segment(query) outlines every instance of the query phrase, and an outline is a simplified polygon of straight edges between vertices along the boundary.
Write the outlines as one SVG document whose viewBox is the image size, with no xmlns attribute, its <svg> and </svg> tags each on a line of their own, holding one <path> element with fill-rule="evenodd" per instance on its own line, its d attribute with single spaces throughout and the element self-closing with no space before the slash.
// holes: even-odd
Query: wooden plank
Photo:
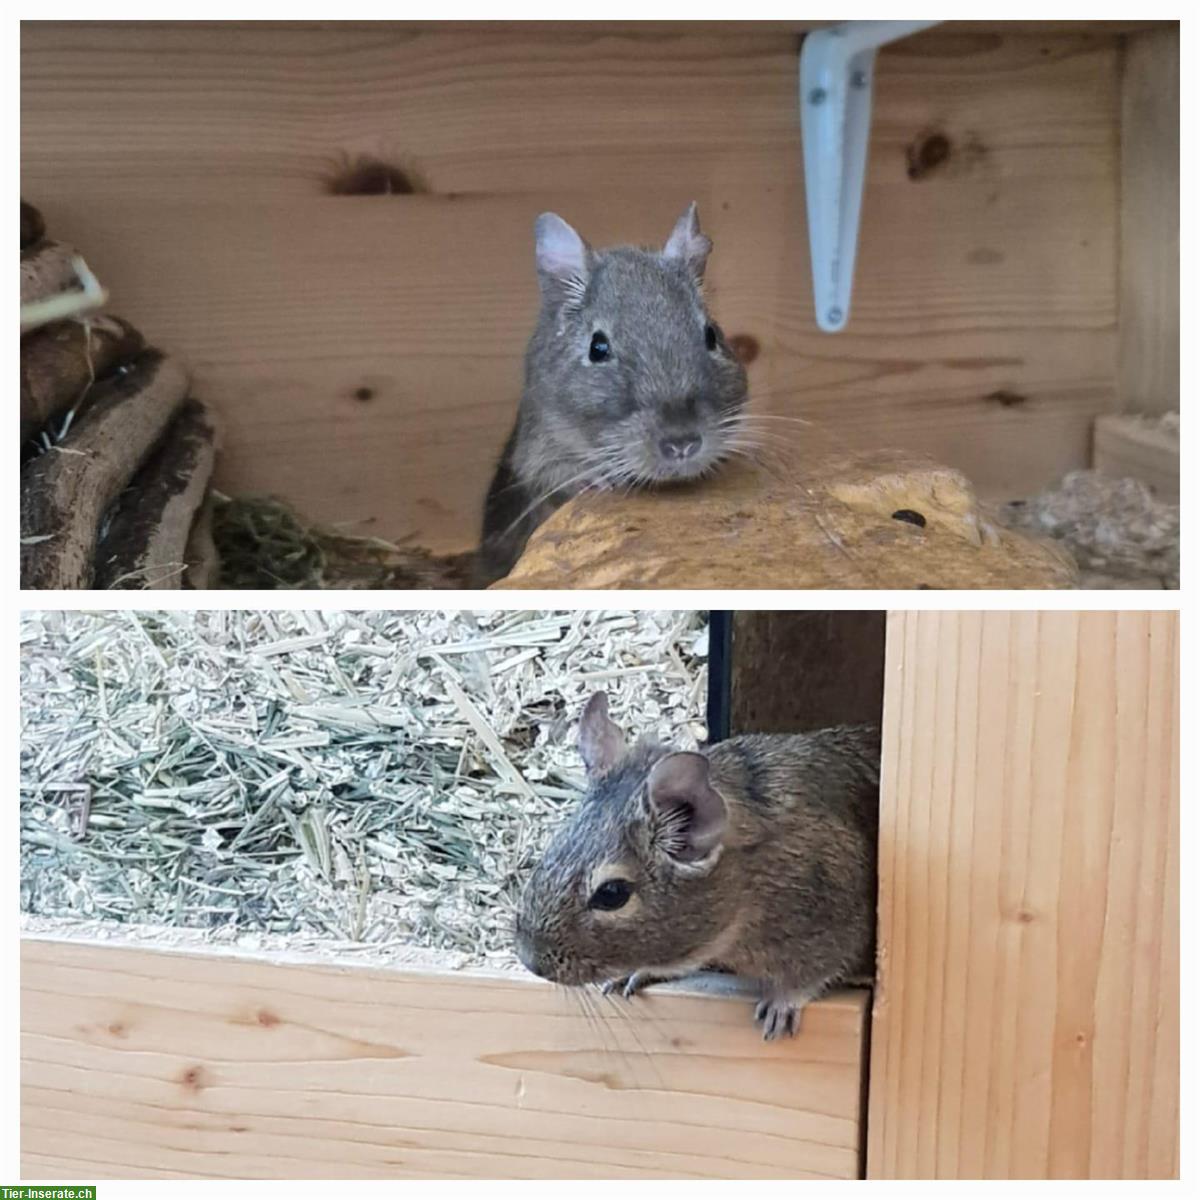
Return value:
<svg viewBox="0 0 1200 1200">
<path fill-rule="evenodd" d="M 1178 618 L 1176 613 L 926 613 L 889 615 L 880 847 L 880 971 L 872 1024 L 868 1178 L 1160 1178 L 1179 1174 L 1179 817 Z"/>
<path fill-rule="evenodd" d="M 79 244 L 113 293 L 115 309 L 194 363 L 198 392 L 221 412 L 229 435 L 216 483 L 225 491 L 282 493 L 318 519 L 448 550 L 473 543 L 483 491 L 520 393 L 521 357 L 537 303 L 529 243 L 532 218 L 542 208 L 558 209 L 598 243 L 659 238 L 692 197 L 717 245 L 709 281 L 721 323 L 755 345 L 751 392 L 762 409 L 811 421 L 798 431 L 816 446 L 900 444 L 964 468 L 985 494 L 1024 495 L 1089 460 L 1092 420 L 1113 407 L 1116 337 L 1117 41 L 1086 34 L 1043 39 L 967 31 L 918 37 L 883 54 L 852 327 L 831 340 L 813 325 L 795 96 L 796 37 L 782 32 L 607 34 L 594 30 L 502 36 L 475 30 L 53 23 L 22 27 L 23 187 L 43 208 L 52 233 Z M 365 153 L 399 164 L 422 191 L 409 196 L 328 196 L 325 183 L 339 161 Z M 916 180 L 908 175 L 913 146 L 944 136 L 950 155 Z"/>
<path fill-rule="evenodd" d="M 22 941 L 22 1147 L 24 1176 L 285 1178 L 520 1177 L 857 1177 L 864 992 L 843 992 L 806 1010 L 803 1034 L 787 1043 L 765 1044 L 752 1026 L 750 1001 L 684 990 L 653 991 L 628 1008 L 602 1005 L 590 1016 L 566 993 L 525 977 L 403 971 L 28 938 Z"/>
<path fill-rule="evenodd" d="M 1180 407 L 1180 303 L 1179 240 L 1180 154 L 1179 29 L 1175 27 L 1132 35 L 1124 43 L 1121 102 L 1120 340 L 1118 396 L 1122 410 L 1142 412 L 1164 412 Z"/>
<path fill-rule="evenodd" d="M 733 614 L 730 732 L 804 732 L 841 724 L 879 724 L 882 712 L 885 613 L 879 612 L 738 611 Z"/>
<path fill-rule="evenodd" d="M 1093 465 L 1097 469 L 1115 477 L 1131 477 L 1139 479 L 1150 487 L 1158 499 L 1168 503 L 1178 503 L 1180 463 L 1178 423 L 1164 427 L 1161 422 L 1138 415 L 1114 414 L 1097 418 L 1094 435 Z"/>
</svg>

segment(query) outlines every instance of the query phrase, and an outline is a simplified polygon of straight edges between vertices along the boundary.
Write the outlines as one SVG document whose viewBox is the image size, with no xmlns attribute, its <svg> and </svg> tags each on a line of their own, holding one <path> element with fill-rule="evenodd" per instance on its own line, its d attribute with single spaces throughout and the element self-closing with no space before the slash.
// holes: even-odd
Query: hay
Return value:
<svg viewBox="0 0 1200 1200">
<path fill-rule="evenodd" d="M 219 612 L 79 612 L 26 614 L 21 625 L 21 910 L 31 920 L 53 917 L 198 930 L 208 940 L 375 949 L 414 947 L 444 951 L 460 964 L 510 965 L 511 914 L 521 881 L 555 822 L 583 785 L 573 728 L 587 695 L 604 687 L 622 724 L 688 745 L 704 737 L 706 620 L 695 612 L 505 612 L 481 614 L 422 613 Z"/>
<path fill-rule="evenodd" d="M 462 589 L 470 586 L 471 554 L 439 556 L 421 548 L 402 546 L 376 538 L 355 537 L 306 523 L 284 502 L 276 498 L 230 498 L 217 494 L 213 517 L 213 536 L 222 566 L 218 587 L 230 589 Z"/>
</svg>

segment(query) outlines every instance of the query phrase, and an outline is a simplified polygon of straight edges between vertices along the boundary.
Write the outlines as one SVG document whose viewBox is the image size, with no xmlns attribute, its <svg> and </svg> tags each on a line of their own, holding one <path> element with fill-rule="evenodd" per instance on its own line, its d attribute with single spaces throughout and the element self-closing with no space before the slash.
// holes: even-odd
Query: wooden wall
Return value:
<svg viewBox="0 0 1200 1200">
<path fill-rule="evenodd" d="M 1161 1178 L 1179 1172 L 1179 646 L 1177 613 L 926 613 L 890 615 L 886 673 L 880 849 L 879 976 L 873 1009 L 867 1176 L 878 1178 Z"/>
<path fill-rule="evenodd" d="M 1122 189 L 1120 279 L 1120 353 L 1119 402 L 1124 411 L 1159 412 L 1180 408 L 1180 277 L 1179 266 L 1180 210 L 1180 86 L 1179 27 L 1133 33 L 1123 40 L 1121 111 Z"/>
<path fill-rule="evenodd" d="M 572 995 L 528 977 L 407 971 L 28 938 L 21 949 L 21 1145 L 23 1178 L 558 1178 L 857 1178 L 859 1170 L 866 992 L 845 990 L 807 1008 L 799 1037 L 766 1044 L 752 1026 L 750 996 L 701 995 L 695 987 L 652 992 L 631 1002 L 594 1000 L 589 1010 Z"/>
<path fill-rule="evenodd" d="M 530 226 L 538 211 L 555 208 L 597 242 L 660 240 L 693 197 L 717 245 L 709 278 L 722 325 L 758 349 L 749 373 L 758 405 L 813 420 L 806 445 L 901 443 L 963 467 L 986 494 L 1020 495 L 1087 461 L 1092 418 L 1115 407 L 1120 87 L 1115 33 L 953 27 L 901 42 L 881 55 L 854 311 L 848 332 L 829 338 L 813 325 L 796 92 L 799 33 L 785 28 L 490 29 L 419 27 L 25 22 L 22 27 L 22 191 L 43 209 L 53 235 L 78 243 L 125 315 L 194 364 L 200 394 L 223 413 L 228 431 L 218 484 L 228 492 L 281 492 L 314 518 L 449 549 L 472 543 L 480 500 L 519 393 L 521 352 L 535 312 Z M 396 163 L 418 190 L 410 195 L 329 195 L 340 162 L 361 154 Z"/>
</svg>

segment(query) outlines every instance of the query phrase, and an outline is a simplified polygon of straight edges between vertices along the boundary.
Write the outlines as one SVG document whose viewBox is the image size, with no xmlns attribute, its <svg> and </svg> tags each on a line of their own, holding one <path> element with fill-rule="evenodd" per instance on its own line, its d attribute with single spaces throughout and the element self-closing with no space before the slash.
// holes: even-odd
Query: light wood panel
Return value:
<svg viewBox="0 0 1200 1200">
<path fill-rule="evenodd" d="M 1178 616 L 1173 613 L 993 613 L 899 613 L 889 615 L 880 847 L 880 973 L 872 1019 L 868 1178 L 1174 1177 L 1179 1171 L 1179 823 Z"/>
<path fill-rule="evenodd" d="M 1179 272 L 1180 156 L 1179 30 L 1178 26 L 1133 34 L 1124 40 L 1121 109 L 1121 209 L 1119 403 L 1125 411 L 1159 412 L 1180 408 L 1180 276 Z"/>
<path fill-rule="evenodd" d="M 785 1043 L 764 1044 L 751 1023 L 751 1001 L 685 991 L 650 992 L 627 1008 L 602 1003 L 590 1020 L 568 994 L 529 978 L 392 971 L 29 938 L 22 942 L 22 1167 L 24 1176 L 281 1178 L 522 1177 L 857 1177 L 865 993 L 845 992 L 807 1009 L 802 1035 Z"/>
<path fill-rule="evenodd" d="M 1086 33 L 1040 37 L 965 30 L 916 36 L 882 55 L 854 312 L 848 332 L 827 338 L 813 325 L 796 96 L 797 36 L 780 30 L 613 33 L 592 28 L 503 34 L 462 28 L 25 24 L 22 41 L 22 186 L 58 236 L 78 243 L 113 293 L 115 308 L 193 362 L 202 396 L 221 410 L 228 432 L 218 485 L 233 492 L 280 492 L 320 519 L 450 550 L 473 542 L 482 494 L 520 393 L 520 359 L 537 303 L 529 250 L 532 219 L 544 207 L 559 210 L 598 243 L 660 239 L 692 197 L 717 245 L 709 276 L 716 312 L 730 333 L 750 336 L 761 351 L 749 370 L 756 404 L 813 421 L 799 433 L 819 448 L 892 443 L 924 451 L 967 470 L 984 493 L 1019 496 L 1088 461 L 1093 417 L 1112 408 L 1115 370 L 1118 62 L 1116 37 Z M 424 191 L 406 196 L 327 196 L 324 182 L 340 160 L 365 153 L 400 164 Z M 948 138 L 950 157 L 918 180 L 908 178 L 909 150 L 932 132 Z"/>
</svg>

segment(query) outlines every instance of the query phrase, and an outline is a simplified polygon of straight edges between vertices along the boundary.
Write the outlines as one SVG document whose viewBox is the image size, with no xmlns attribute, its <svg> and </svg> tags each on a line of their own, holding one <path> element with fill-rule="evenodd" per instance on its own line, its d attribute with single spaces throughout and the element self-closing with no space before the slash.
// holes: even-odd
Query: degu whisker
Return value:
<svg viewBox="0 0 1200 1200">
<path fill-rule="evenodd" d="M 607 1004 L 611 1012 L 623 1023 L 623 1027 L 629 1032 L 642 1055 L 650 1067 L 661 1089 L 668 1090 L 666 1082 L 659 1069 L 656 1058 L 641 1039 L 637 1031 L 637 1025 L 641 1018 L 622 1006 L 627 1002 L 618 999 L 612 995 L 600 992 L 601 1002 Z M 646 1006 L 642 1005 L 643 1013 Z"/>
<path fill-rule="evenodd" d="M 501 531 L 498 537 L 503 538 L 512 533 L 522 522 L 542 505 L 560 493 L 595 476 L 596 469 L 604 465 L 602 456 L 596 454 L 587 460 L 588 464 L 584 469 L 563 481 L 559 481 L 537 495 L 535 499 L 523 509 L 513 521 Z"/>
</svg>

